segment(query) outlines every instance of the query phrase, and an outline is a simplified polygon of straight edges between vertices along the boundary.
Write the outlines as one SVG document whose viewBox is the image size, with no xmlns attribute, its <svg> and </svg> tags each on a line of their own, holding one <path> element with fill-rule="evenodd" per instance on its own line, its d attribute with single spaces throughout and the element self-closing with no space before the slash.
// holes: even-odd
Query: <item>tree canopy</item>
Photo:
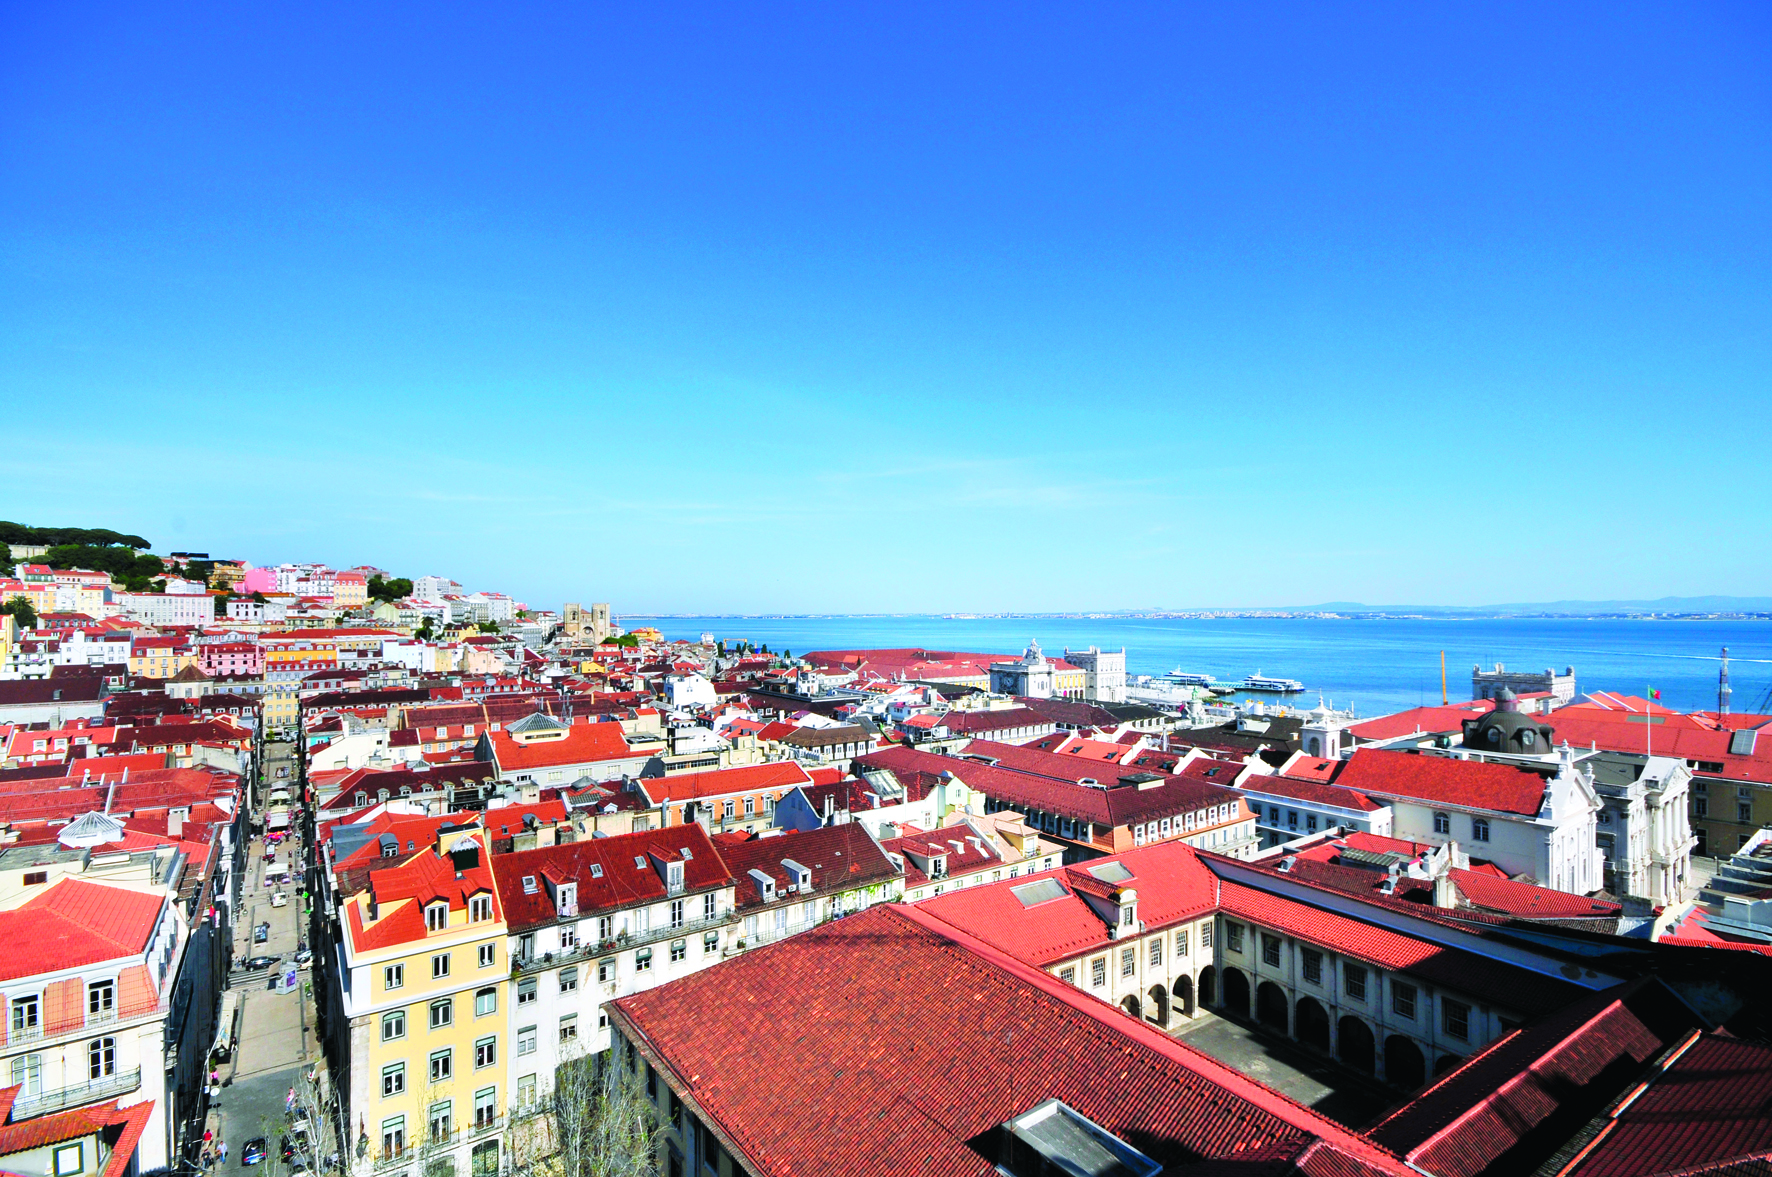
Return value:
<svg viewBox="0 0 1772 1177">
<path fill-rule="evenodd" d="M 413 589 L 413 582 L 408 578 L 395 578 L 385 579 L 378 574 L 370 577 L 367 587 L 367 595 L 374 600 L 384 602 L 392 602 L 410 596 Z"/>
<path fill-rule="evenodd" d="M 79 568 L 105 572 L 120 582 L 130 591 L 144 591 L 152 580 L 163 575 L 166 569 L 160 558 L 149 554 L 137 555 L 127 547 L 78 544 L 65 544 L 51 547 L 42 560 L 52 568 L 61 569 Z"/>
<path fill-rule="evenodd" d="M 149 549 L 152 545 L 142 536 L 120 533 L 106 529 L 36 527 L 0 520 L 0 543 L 26 545 L 42 545 L 50 547 L 67 544 L 102 546 L 123 546 L 139 549 Z"/>
<path fill-rule="evenodd" d="M 36 627 L 38 620 L 34 607 L 28 599 L 22 596 L 16 596 L 0 606 L 0 615 L 11 615 L 20 629 L 30 629 Z"/>
</svg>

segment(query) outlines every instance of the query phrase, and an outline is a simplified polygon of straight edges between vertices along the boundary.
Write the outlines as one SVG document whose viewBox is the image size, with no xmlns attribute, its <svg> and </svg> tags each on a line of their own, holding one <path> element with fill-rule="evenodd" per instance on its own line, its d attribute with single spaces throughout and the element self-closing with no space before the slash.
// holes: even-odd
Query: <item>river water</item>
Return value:
<svg viewBox="0 0 1772 1177">
<path fill-rule="evenodd" d="M 620 618 L 622 626 L 653 625 L 673 640 L 710 632 L 729 643 L 745 639 L 778 651 L 902 647 L 1017 655 L 1032 638 L 1053 656 L 1068 648 L 1126 649 L 1128 674 L 1163 674 L 1176 667 L 1233 681 L 1256 672 L 1303 680 L 1312 706 L 1318 694 L 1369 717 L 1440 700 L 1440 651 L 1445 653 L 1450 698 L 1469 698 L 1471 666 L 1499 661 L 1514 669 L 1575 668 L 1578 691 L 1605 690 L 1640 695 L 1653 686 L 1664 705 L 1680 710 L 1715 708 L 1719 649 L 1729 646 L 1734 711 L 1760 710 L 1772 684 L 1772 622 L 1587 619 L 1175 619 L 1042 617 L 954 619 L 926 616 L 710 617 Z"/>
</svg>

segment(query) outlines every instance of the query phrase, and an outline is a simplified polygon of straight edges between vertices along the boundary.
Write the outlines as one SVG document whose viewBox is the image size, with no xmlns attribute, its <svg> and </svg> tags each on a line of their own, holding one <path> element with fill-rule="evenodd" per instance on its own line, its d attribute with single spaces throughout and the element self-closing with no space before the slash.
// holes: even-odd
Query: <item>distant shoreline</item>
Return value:
<svg viewBox="0 0 1772 1177">
<path fill-rule="evenodd" d="M 1772 621 L 1772 610 L 1665 612 L 1517 612 L 1457 611 L 1434 612 L 1279 610 L 1206 610 L 1198 611 L 1103 612 L 912 613 L 671 613 L 645 612 L 612 614 L 614 620 L 627 621 L 704 619 L 713 620 L 909 620 L 956 621 L 1017 620 L 1240 620 L 1461 621 L 1507 620 L 1606 621 Z"/>
</svg>

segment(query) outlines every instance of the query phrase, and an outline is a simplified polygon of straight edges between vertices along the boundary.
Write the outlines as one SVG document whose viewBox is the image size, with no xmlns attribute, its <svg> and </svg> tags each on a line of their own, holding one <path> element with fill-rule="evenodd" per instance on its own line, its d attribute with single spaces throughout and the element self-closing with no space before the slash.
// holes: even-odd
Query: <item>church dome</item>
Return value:
<svg viewBox="0 0 1772 1177">
<path fill-rule="evenodd" d="M 1476 751 L 1504 753 L 1518 755 L 1544 755 L 1552 751 L 1553 729 L 1548 725 L 1538 723 L 1534 717 L 1521 712 L 1517 698 L 1513 692 L 1505 688 L 1497 694 L 1495 709 L 1480 718 L 1463 721 L 1463 746 Z"/>
</svg>

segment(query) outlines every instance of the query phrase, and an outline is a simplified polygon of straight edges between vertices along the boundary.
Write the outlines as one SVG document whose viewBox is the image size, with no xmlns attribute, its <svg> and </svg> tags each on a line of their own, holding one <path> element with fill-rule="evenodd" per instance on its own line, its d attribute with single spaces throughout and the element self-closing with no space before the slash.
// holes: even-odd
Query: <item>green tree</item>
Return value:
<svg viewBox="0 0 1772 1177">
<path fill-rule="evenodd" d="M 25 596 L 15 596 L 3 605 L 0 605 L 0 614 L 11 615 L 20 629 L 31 629 L 37 627 L 38 617 L 31 602 Z"/>
<path fill-rule="evenodd" d="M 399 578 L 385 579 L 377 574 L 371 576 L 367 586 L 367 594 L 371 599 L 384 602 L 392 602 L 412 595 L 413 582 L 408 578 Z"/>
<path fill-rule="evenodd" d="M 600 1074 L 590 1058 L 578 1051 L 568 1055 L 556 1070 L 553 1093 L 540 1105 L 540 1114 L 519 1124 L 513 1134 L 512 1160 L 514 1177 L 651 1177 L 658 1173 L 665 1126 L 637 1072 L 619 1063 L 605 1066 Z"/>
<path fill-rule="evenodd" d="M 415 636 L 420 640 L 429 641 L 434 637 L 435 632 L 432 627 L 431 619 L 427 617 L 415 632 Z"/>
<path fill-rule="evenodd" d="M 479 623 L 477 627 L 482 634 L 497 634 L 501 632 L 501 629 L 497 622 L 490 619 Z"/>
</svg>

